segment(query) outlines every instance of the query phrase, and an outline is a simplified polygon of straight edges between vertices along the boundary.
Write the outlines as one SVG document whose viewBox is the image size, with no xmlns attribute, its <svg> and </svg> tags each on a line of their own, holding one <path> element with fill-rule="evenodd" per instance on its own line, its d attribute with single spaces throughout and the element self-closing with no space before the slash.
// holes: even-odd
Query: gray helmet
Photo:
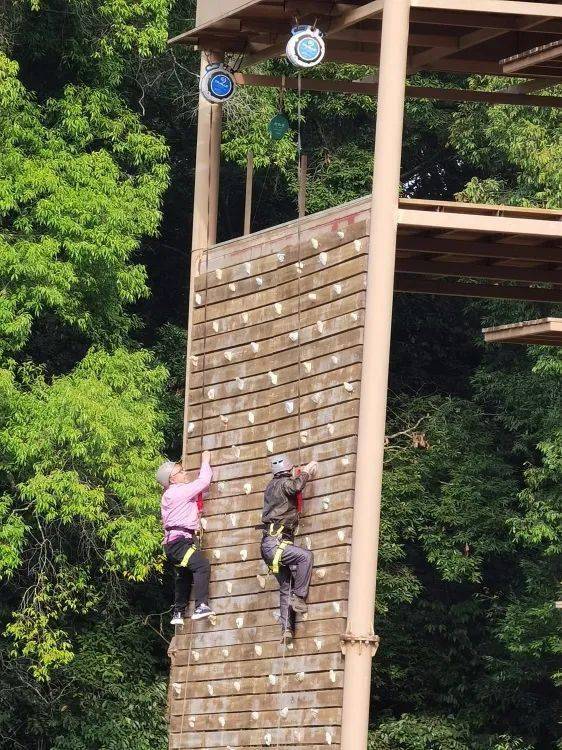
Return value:
<svg viewBox="0 0 562 750">
<path fill-rule="evenodd" d="M 287 472 L 293 470 L 293 464 L 289 458 L 284 454 L 272 457 L 270 461 L 271 470 L 274 475 L 281 472 Z"/>
<path fill-rule="evenodd" d="M 164 489 L 168 489 L 170 485 L 170 477 L 174 470 L 178 465 L 176 462 L 170 461 L 166 461 L 160 465 L 156 473 L 156 480 Z"/>
</svg>

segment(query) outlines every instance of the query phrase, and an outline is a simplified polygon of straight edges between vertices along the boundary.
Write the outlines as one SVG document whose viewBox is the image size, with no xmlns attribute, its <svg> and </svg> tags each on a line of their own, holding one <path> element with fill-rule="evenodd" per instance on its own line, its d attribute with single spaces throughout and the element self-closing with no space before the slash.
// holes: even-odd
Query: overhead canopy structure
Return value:
<svg viewBox="0 0 562 750">
<path fill-rule="evenodd" d="M 562 346 L 562 318 L 555 318 L 549 317 L 541 319 L 483 329 L 484 336 L 487 343 L 506 343 L 532 345 Z"/>
<path fill-rule="evenodd" d="M 411 0 L 408 57 L 410 71 L 428 70 L 458 73 L 514 75 L 505 71 L 502 62 L 525 51 L 556 42 L 562 37 L 562 5 L 535 1 L 497 0 Z M 303 23 L 317 23 L 329 40 L 326 57 L 328 61 L 376 65 L 380 54 L 383 0 L 334 2 L 329 0 L 208 0 L 198 4 L 196 27 L 171 39 L 172 43 L 196 44 L 201 48 L 245 55 L 244 67 L 263 60 L 282 56 L 291 26 L 296 18 Z M 560 78 L 561 70 L 557 63 L 546 62 L 522 74 L 531 77 Z"/>
</svg>

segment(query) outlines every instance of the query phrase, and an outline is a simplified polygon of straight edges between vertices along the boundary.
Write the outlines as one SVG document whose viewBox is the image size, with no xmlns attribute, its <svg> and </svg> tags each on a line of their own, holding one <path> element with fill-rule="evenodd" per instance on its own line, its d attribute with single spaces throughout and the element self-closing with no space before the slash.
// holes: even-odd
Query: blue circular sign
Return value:
<svg viewBox="0 0 562 750">
<path fill-rule="evenodd" d="M 317 38 L 310 36 L 305 36 L 297 42 L 296 49 L 297 54 L 304 62 L 311 63 L 320 58 L 322 52 L 322 48 Z"/>
<path fill-rule="evenodd" d="M 210 77 L 209 84 L 209 90 L 217 99 L 225 99 L 232 95 L 234 88 L 232 80 L 229 76 L 221 72 L 218 72 Z"/>
</svg>

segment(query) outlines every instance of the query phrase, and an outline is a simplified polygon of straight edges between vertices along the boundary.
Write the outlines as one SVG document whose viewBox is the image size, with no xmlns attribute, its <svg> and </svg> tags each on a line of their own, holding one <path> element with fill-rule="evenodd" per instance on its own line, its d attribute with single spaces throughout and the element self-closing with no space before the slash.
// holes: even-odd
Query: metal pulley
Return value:
<svg viewBox="0 0 562 750">
<path fill-rule="evenodd" d="M 200 80 L 200 91 L 203 97 L 211 103 L 221 103 L 226 101 L 234 95 L 236 87 L 233 71 L 222 63 L 214 63 L 207 66 L 204 74 Z"/>
<path fill-rule="evenodd" d="M 287 44 L 286 49 L 286 53 L 287 57 L 292 64 L 298 67 L 305 68 L 310 68 L 319 64 L 323 59 L 325 54 L 326 48 L 322 33 L 317 27 L 308 25 L 297 25 L 292 28 L 292 35 Z"/>
</svg>

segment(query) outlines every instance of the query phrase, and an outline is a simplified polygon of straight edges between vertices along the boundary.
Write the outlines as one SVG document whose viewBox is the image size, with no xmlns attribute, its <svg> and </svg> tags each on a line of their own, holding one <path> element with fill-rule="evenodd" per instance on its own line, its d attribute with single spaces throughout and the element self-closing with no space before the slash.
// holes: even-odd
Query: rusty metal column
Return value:
<svg viewBox="0 0 562 750">
<path fill-rule="evenodd" d="M 345 656 L 341 750 L 365 750 L 367 746 L 372 659 L 376 646 L 373 627 L 374 617 L 385 429 L 399 194 L 409 23 L 410 0 L 386 0 L 383 12 L 377 119 L 366 302 L 365 333 L 359 422 L 347 631 L 342 640 Z"/>
<path fill-rule="evenodd" d="M 195 291 L 194 280 L 199 271 L 199 266 L 205 250 L 216 242 L 217 225 L 222 115 L 222 105 L 210 103 L 199 94 L 198 115 L 192 236 L 189 299 L 184 415 L 182 461 L 185 462 L 187 451 L 188 425 L 188 402 L 190 378 L 190 363 L 192 343 L 192 323 Z M 220 62 L 224 59 L 224 53 L 201 52 L 200 75 L 204 75 L 207 63 Z"/>
</svg>

